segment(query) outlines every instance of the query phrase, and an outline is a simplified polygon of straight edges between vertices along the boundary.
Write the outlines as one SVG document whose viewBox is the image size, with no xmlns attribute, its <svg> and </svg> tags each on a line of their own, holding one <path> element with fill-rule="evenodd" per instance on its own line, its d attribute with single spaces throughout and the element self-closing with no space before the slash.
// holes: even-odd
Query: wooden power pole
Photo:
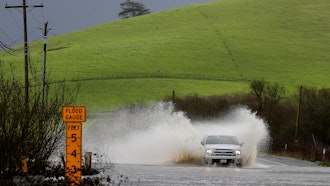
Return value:
<svg viewBox="0 0 330 186">
<path fill-rule="evenodd" d="M 298 108 L 296 120 L 295 135 L 295 142 L 298 143 L 298 130 L 300 119 L 300 111 L 301 107 L 302 91 L 302 86 L 300 86 L 299 97 Z M 314 140 L 314 135 L 313 138 Z"/>
<path fill-rule="evenodd" d="M 27 13 L 26 8 L 29 7 L 33 8 L 38 7 L 43 7 L 42 3 L 41 5 L 26 6 L 26 0 L 22 0 L 22 5 L 16 6 L 10 6 L 6 5 L 5 8 L 22 8 L 23 10 L 23 15 L 24 33 L 24 59 L 25 77 L 25 109 L 26 113 L 25 113 L 26 115 L 28 111 L 29 99 L 29 77 L 28 73 L 29 65 L 29 56 L 28 43 L 27 24 Z"/>
<path fill-rule="evenodd" d="M 27 140 L 26 138 L 29 128 L 28 118 L 29 112 L 29 54 L 28 43 L 27 24 L 27 13 L 26 8 L 44 7 L 41 5 L 26 6 L 26 0 L 22 0 L 22 5 L 16 6 L 10 6 L 6 5 L 5 8 L 22 8 L 23 10 L 23 14 L 24 34 L 24 59 L 25 79 L 25 92 L 24 111 L 24 115 L 21 132 L 22 130 L 22 140 L 21 138 L 22 143 L 20 148 L 21 152 L 22 158 L 26 158 L 25 156 L 27 152 L 25 152 L 25 148 L 24 147 Z M 26 172 L 27 170 L 22 169 Z"/>
<path fill-rule="evenodd" d="M 46 60 L 47 44 L 47 37 L 48 29 L 47 31 L 48 22 L 46 22 L 44 26 L 44 34 L 43 39 L 44 37 L 44 48 L 43 46 L 44 56 L 43 60 L 42 75 L 42 101 L 41 105 L 43 111 L 44 108 L 44 99 L 45 85 L 46 69 Z"/>
</svg>

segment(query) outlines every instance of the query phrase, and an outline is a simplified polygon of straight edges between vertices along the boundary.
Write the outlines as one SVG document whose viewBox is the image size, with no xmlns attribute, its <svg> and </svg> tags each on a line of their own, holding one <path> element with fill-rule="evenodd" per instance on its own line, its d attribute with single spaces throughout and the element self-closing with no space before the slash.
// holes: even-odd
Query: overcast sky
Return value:
<svg viewBox="0 0 330 186">
<path fill-rule="evenodd" d="M 45 21 L 49 22 L 50 31 L 48 36 L 51 36 L 83 29 L 95 25 L 112 21 L 119 19 L 118 14 L 120 10 L 120 3 L 125 1 L 123 0 L 26 0 L 27 5 L 36 5 L 43 4 L 45 8 L 28 8 L 28 36 L 30 41 L 42 38 L 43 32 L 43 26 Z M 6 4 L 10 6 L 15 5 L 22 5 L 22 0 L 0 0 L 0 41 L 9 46 L 23 43 L 23 25 L 22 8 L 12 9 L 5 8 Z M 210 2 L 214 0 L 135 0 L 144 3 L 146 7 L 150 9 L 153 12 L 174 8 L 191 4 Z"/>
</svg>

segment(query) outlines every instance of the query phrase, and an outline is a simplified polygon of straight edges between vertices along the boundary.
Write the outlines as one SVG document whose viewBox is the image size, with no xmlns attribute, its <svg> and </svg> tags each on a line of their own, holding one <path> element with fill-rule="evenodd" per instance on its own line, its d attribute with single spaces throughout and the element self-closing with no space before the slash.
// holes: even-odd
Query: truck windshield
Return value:
<svg viewBox="0 0 330 186">
<path fill-rule="evenodd" d="M 209 136 L 206 141 L 206 144 L 234 144 L 238 145 L 239 144 L 237 139 L 233 136 Z"/>
</svg>

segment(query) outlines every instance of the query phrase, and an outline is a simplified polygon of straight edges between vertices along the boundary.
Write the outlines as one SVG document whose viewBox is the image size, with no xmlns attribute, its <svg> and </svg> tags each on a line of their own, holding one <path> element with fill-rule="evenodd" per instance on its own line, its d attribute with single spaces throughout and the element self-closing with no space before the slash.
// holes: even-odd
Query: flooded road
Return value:
<svg viewBox="0 0 330 186">
<path fill-rule="evenodd" d="M 233 167 L 210 167 L 198 165 L 185 165 L 181 164 L 175 165 L 140 165 L 118 164 L 114 168 L 129 179 L 125 184 L 123 181 L 122 185 L 311 185 L 315 186 L 320 185 L 330 185 L 330 168 L 317 166 L 315 163 L 288 158 L 266 155 L 260 155 L 257 157 L 256 166 L 239 168 Z"/>
<path fill-rule="evenodd" d="M 330 185 L 330 168 L 321 167 L 314 163 L 288 158 L 266 155 L 262 153 L 268 151 L 270 142 L 269 128 L 267 122 L 260 118 L 248 108 L 239 106 L 232 109 L 215 119 L 207 121 L 191 121 L 182 111 L 176 111 L 171 103 L 160 102 L 153 105 L 129 107 L 120 109 L 114 112 L 105 114 L 84 130 L 84 149 L 88 152 L 92 152 L 103 156 L 103 162 L 114 162 L 114 168 L 106 168 L 100 177 L 111 175 L 107 183 L 114 185 L 150 185 L 154 186 L 163 185 L 248 185 Z M 241 143 L 243 168 L 231 167 L 218 167 L 201 165 L 205 151 L 200 143 L 203 137 L 211 134 L 236 136 Z"/>
</svg>

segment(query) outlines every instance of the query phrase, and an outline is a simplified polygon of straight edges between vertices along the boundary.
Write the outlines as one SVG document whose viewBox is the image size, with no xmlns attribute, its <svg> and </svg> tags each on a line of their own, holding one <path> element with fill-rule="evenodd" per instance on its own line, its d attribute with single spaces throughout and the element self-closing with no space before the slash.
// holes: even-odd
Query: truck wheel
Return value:
<svg viewBox="0 0 330 186">
<path fill-rule="evenodd" d="M 205 160 L 205 165 L 210 166 L 212 165 L 212 160 Z"/>
</svg>

